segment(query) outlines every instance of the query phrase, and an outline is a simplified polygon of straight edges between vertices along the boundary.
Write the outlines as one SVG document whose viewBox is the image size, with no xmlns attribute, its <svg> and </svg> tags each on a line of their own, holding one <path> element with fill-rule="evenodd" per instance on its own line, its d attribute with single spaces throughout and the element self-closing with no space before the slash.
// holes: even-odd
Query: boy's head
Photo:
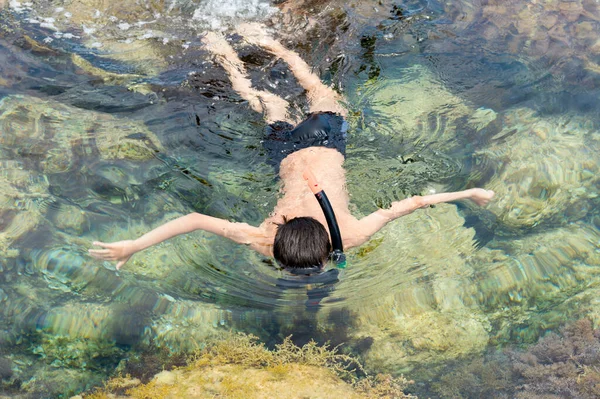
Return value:
<svg viewBox="0 0 600 399">
<path fill-rule="evenodd" d="M 293 270 L 296 269 L 306 269 L 318 267 L 322 267 L 329 256 L 331 251 L 331 244 L 328 233 L 323 225 L 313 218 L 309 217 L 298 217 L 290 220 L 284 219 L 284 223 L 279 226 L 275 237 L 273 251 L 275 259 L 282 265 Z"/>
</svg>

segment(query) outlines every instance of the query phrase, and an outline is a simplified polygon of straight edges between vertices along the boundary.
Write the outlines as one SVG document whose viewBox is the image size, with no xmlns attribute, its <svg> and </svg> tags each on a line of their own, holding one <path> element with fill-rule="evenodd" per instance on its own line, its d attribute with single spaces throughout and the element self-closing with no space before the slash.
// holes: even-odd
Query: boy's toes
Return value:
<svg viewBox="0 0 600 399">
<path fill-rule="evenodd" d="M 254 22 L 246 22 L 237 26 L 236 30 L 240 34 L 246 37 L 251 38 L 259 38 L 265 36 L 265 28 L 258 23 Z"/>
<path fill-rule="evenodd" d="M 273 44 L 274 40 L 269 35 L 265 27 L 257 23 L 248 22 L 238 25 L 236 29 L 237 33 L 243 36 L 245 40 L 251 44 L 253 44 L 269 48 Z"/>
<path fill-rule="evenodd" d="M 210 31 L 205 34 L 201 40 L 204 45 L 206 49 L 216 54 L 225 54 L 225 51 L 230 45 L 222 34 Z"/>
</svg>

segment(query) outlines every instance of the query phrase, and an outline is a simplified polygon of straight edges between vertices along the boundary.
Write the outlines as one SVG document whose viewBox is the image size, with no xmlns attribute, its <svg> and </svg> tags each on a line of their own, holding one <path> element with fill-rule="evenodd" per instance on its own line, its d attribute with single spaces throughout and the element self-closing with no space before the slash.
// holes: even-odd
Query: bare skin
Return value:
<svg viewBox="0 0 600 399">
<path fill-rule="evenodd" d="M 344 157 L 337 150 L 323 147 L 310 147 L 293 153 L 285 158 L 280 164 L 280 177 L 283 183 L 281 197 L 270 216 L 257 227 L 242 223 L 237 223 L 197 213 L 192 213 L 164 224 L 137 239 L 111 243 L 93 242 L 104 249 L 90 249 L 88 253 L 99 259 L 117 262 L 117 269 L 121 268 L 133 254 L 172 237 L 198 230 L 204 230 L 230 239 L 238 243 L 247 245 L 265 256 L 273 256 L 273 244 L 278 224 L 283 223 L 285 217 L 289 219 L 302 216 L 312 217 L 328 228 L 323 212 L 303 176 L 307 170 L 312 171 L 321 188 L 326 192 L 336 215 L 345 248 L 360 246 L 390 221 L 413 212 L 417 209 L 440 203 L 468 199 L 480 206 L 485 206 L 494 196 L 493 191 L 476 188 L 458 192 L 417 196 L 394 202 L 389 209 L 380 209 L 360 220 L 351 215 L 348 207 L 349 197 L 345 187 Z M 336 92 L 322 84 L 319 79 L 299 56 L 268 36 L 258 24 L 242 24 L 237 32 L 244 36 L 249 42 L 260 45 L 287 63 L 300 84 L 306 89 L 311 112 L 333 112 L 343 115 L 347 113 L 339 103 L 340 97 Z M 267 122 L 282 120 L 290 121 L 287 111 L 287 102 L 270 93 L 253 89 L 247 76 L 242 62 L 223 36 L 210 32 L 203 39 L 205 46 L 215 54 L 215 58 L 224 68 L 232 81 L 232 85 L 254 110 L 264 113 Z"/>
<path fill-rule="evenodd" d="M 271 93 L 252 88 L 251 83 L 249 79 L 244 65 L 237 55 L 232 47 L 222 35 L 212 32 L 208 32 L 203 39 L 204 46 L 214 55 L 216 59 L 226 71 L 229 76 L 233 88 L 242 98 L 246 100 L 254 111 L 264 114 L 265 119 L 269 124 L 278 121 L 284 121 L 292 123 L 296 122 L 288 117 L 287 109 L 289 105 L 287 101 Z"/>
</svg>

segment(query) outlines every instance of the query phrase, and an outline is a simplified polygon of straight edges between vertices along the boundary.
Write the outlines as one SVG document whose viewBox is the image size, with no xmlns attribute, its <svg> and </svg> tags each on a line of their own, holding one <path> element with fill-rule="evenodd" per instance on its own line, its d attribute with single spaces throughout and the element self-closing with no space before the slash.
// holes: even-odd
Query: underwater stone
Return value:
<svg viewBox="0 0 600 399">
<path fill-rule="evenodd" d="M 445 89 L 444 85 L 425 66 L 418 65 L 405 69 L 402 80 L 383 80 L 366 87 L 359 100 L 362 106 L 370 108 L 374 115 L 372 117 L 377 123 L 376 130 L 377 134 L 400 135 L 409 143 L 432 144 L 439 149 L 451 149 L 459 145 L 461 139 L 456 136 L 456 128 L 460 118 L 474 114 L 474 110 L 453 94 Z M 476 116 L 474 120 L 481 119 Z"/>
<path fill-rule="evenodd" d="M 123 356 L 123 351 L 116 346 L 114 342 L 103 340 L 99 340 L 58 335 L 53 335 L 42 333 L 40 336 L 40 345 L 31 352 L 41 357 L 45 363 L 54 367 L 71 368 L 82 370 L 103 370 L 103 365 L 110 368 L 109 363 L 117 364 L 118 360 Z M 105 361 L 98 364 L 97 359 L 102 359 Z"/>
<path fill-rule="evenodd" d="M 35 370 L 35 375 L 28 380 L 24 381 L 21 386 L 22 390 L 28 393 L 29 397 L 60 398 L 70 397 L 76 393 L 95 385 L 101 385 L 104 377 L 102 373 L 96 371 L 68 368 L 57 369 L 51 365 L 41 364 L 37 362 L 30 368 Z M 26 374 L 30 375 L 31 371 Z"/>
<path fill-rule="evenodd" d="M 483 129 L 491 123 L 496 120 L 497 114 L 494 110 L 487 108 L 481 107 L 476 110 L 468 119 L 468 124 L 474 127 L 478 131 Z"/>
<path fill-rule="evenodd" d="M 473 229 L 464 227 L 464 218 L 457 213 L 456 205 L 440 204 L 434 208 L 421 210 L 388 224 L 374 239 L 381 235 L 383 241 L 369 252 L 369 267 L 363 272 L 361 278 L 369 277 L 369 287 L 361 289 L 361 300 L 356 302 L 347 301 L 345 308 L 352 316 L 354 323 L 348 334 L 352 343 L 367 339 L 371 344 L 363 355 L 366 369 L 398 375 L 422 367 L 426 367 L 463 356 L 468 356 L 483 351 L 488 343 L 489 322 L 476 301 L 476 289 L 471 280 L 474 271 L 464 260 L 476 253 Z M 342 280 L 332 296 L 345 298 L 345 290 L 351 292 L 357 280 Z M 327 326 L 330 317 L 329 308 L 324 308 L 319 315 L 320 322 Z M 415 270 L 415 265 L 423 266 Z"/>
<path fill-rule="evenodd" d="M 0 138 L 0 145 L 12 149 L 29 148 L 40 149 L 24 158 L 22 162 L 30 162 L 37 166 L 45 173 L 65 172 L 72 167 L 74 152 L 84 151 L 89 155 L 98 153 L 102 159 L 148 160 L 153 158 L 154 152 L 162 148 L 157 137 L 140 122 L 130 121 L 91 111 L 85 111 L 56 102 L 27 96 L 9 96 L 0 100 L 0 124 L 3 128 L 3 134 Z"/>
<path fill-rule="evenodd" d="M 590 121 L 584 118 L 575 116 L 562 117 L 552 116 L 539 117 L 533 110 L 521 108 L 510 110 L 504 116 L 504 129 L 491 139 L 489 145 L 475 154 L 476 162 L 480 166 L 478 174 L 486 174 L 485 169 L 489 170 L 492 176 L 489 181 L 477 181 L 478 185 L 485 184 L 485 188 L 494 190 L 497 194 L 487 209 L 495 214 L 501 226 L 510 229 L 529 229 L 544 223 L 564 224 L 584 217 L 590 207 L 589 200 L 597 195 L 597 186 L 600 170 L 597 157 L 600 152 L 600 141 L 596 137 L 596 129 Z"/>
<path fill-rule="evenodd" d="M 546 330 L 559 327 L 565 321 L 565 313 L 587 312 L 581 297 L 589 296 L 594 297 L 594 287 L 599 277 L 600 253 L 597 249 L 600 238 L 600 231 L 581 222 L 562 227 L 500 242 L 493 241 L 469 258 L 469 263 L 476 272 L 474 277 L 476 296 L 481 307 L 485 309 L 490 321 L 496 328 L 493 339 L 497 342 L 519 339 L 524 342 L 531 342 Z M 569 305 L 570 299 L 574 304 Z"/>
<path fill-rule="evenodd" d="M 224 327 L 220 327 L 220 321 L 225 320 L 230 320 L 231 314 L 227 311 L 206 303 L 180 300 L 176 302 L 171 302 L 161 297 L 166 303 L 162 304 L 163 311 L 159 320 L 154 320 L 151 327 L 151 334 L 147 334 L 147 338 L 151 338 L 154 345 L 167 348 L 173 353 L 183 353 L 199 349 L 207 339 L 215 337 L 224 332 Z M 157 308 L 161 308 L 161 304 L 157 304 Z"/>
<path fill-rule="evenodd" d="M 431 189 L 445 189 L 442 184 L 433 186 L 431 182 L 441 182 L 455 178 L 463 166 L 459 161 L 435 151 L 423 151 L 417 156 L 406 154 L 393 154 L 393 157 L 382 156 L 376 151 L 360 150 L 350 150 L 353 154 L 346 159 L 345 164 L 347 171 L 347 186 L 352 199 L 352 203 L 364 216 L 380 208 L 388 208 L 392 202 L 400 200 L 413 195 L 427 195 Z"/>
<path fill-rule="evenodd" d="M 394 379 L 389 376 L 380 375 L 357 381 L 352 371 L 348 371 L 348 365 L 360 367 L 357 360 L 311 342 L 302 347 L 294 346 L 288 338 L 273 350 L 266 350 L 263 345 L 255 342 L 252 337 L 242 335 L 238 337 L 225 334 L 219 338 L 208 340 L 202 350 L 197 350 L 190 363 L 185 367 L 159 373 L 149 383 L 136 386 L 125 392 L 132 397 L 141 398 L 159 397 L 190 398 L 222 397 L 252 399 L 278 398 L 282 399 L 313 398 L 337 398 L 362 399 L 391 397 L 399 399 L 415 398 L 402 392 L 411 382 L 402 377 Z M 113 392 L 119 392 L 130 381 L 126 378 L 118 377 L 111 380 L 100 390 L 89 397 L 109 395 Z M 354 384 L 346 383 L 341 377 L 353 380 Z"/>
<path fill-rule="evenodd" d="M 414 369 L 433 365 L 482 352 L 487 346 L 489 337 L 485 327 L 473 314 L 461 312 L 429 312 L 407 317 L 396 317 L 389 326 L 380 332 L 372 331 L 371 335 L 374 339 L 372 346 L 364 356 L 366 366 L 370 369 L 394 374 L 407 373 Z"/>
<path fill-rule="evenodd" d="M 36 227 L 42 219 L 42 212 L 48 196 L 48 182 L 45 176 L 29 172 L 23 169 L 22 163 L 9 160 L 0 160 L 0 253 L 6 258 L 16 258 L 19 254 L 19 250 L 11 247 L 14 242 Z M 0 134 L 0 146 L 2 143 L 2 139 L 7 137 Z"/>
<path fill-rule="evenodd" d="M 600 69 L 596 56 L 600 50 L 596 36 L 587 32 L 600 30 L 600 4 L 595 1 L 543 1 L 534 3 L 524 0 L 516 0 L 509 3 L 498 1 L 490 1 L 475 9 L 471 1 L 462 0 L 445 3 L 446 13 L 455 16 L 451 29 L 454 35 L 459 35 L 470 40 L 477 40 L 482 36 L 487 41 L 485 48 L 495 48 L 500 53 L 508 52 L 517 55 L 520 60 L 534 69 L 546 71 L 562 84 L 571 79 L 576 82 L 580 81 L 582 75 L 590 71 L 597 73 Z"/>
<path fill-rule="evenodd" d="M 3 357 L 0 357 L 0 380 L 7 379 L 11 378 L 13 376 L 13 372 L 12 367 L 13 365 L 11 360 L 7 358 Z"/>
<path fill-rule="evenodd" d="M 57 229 L 77 235 L 82 235 L 84 224 L 88 221 L 84 211 L 78 207 L 72 205 L 62 204 L 59 209 L 53 216 L 52 221 Z"/>
<path fill-rule="evenodd" d="M 109 339 L 111 319 L 112 312 L 110 306 L 105 306 L 93 304 L 83 304 L 71 303 L 64 306 L 53 308 L 45 314 L 40 324 L 39 328 L 43 328 L 49 334 L 51 333 L 69 340 L 85 339 L 102 341 Z M 51 340 L 50 335 L 47 339 Z"/>
<path fill-rule="evenodd" d="M 71 57 L 72 62 L 87 73 L 102 78 L 105 83 L 117 85 L 123 85 L 141 78 L 141 75 L 129 74 L 122 74 L 109 72 L 94 66 L 88 61 L 76 54 L 72 54 Z"/>
</svg>

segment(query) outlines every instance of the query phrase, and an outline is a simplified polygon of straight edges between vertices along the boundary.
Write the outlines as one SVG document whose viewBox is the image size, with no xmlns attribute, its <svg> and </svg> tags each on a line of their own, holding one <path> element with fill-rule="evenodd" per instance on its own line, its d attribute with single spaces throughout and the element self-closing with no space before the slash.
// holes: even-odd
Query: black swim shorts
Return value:
<svg viewBox="0 0 600 399">
<path fill-rule="evenodd" d="M 318 146 L 336 149 L 345 156 L 346 142 L 346 133 L 349 126 L 342 116 L 331 112 L 310 113 L 305 120 L 295 127 L 287 122 L 276 122 L 268 126 L 266 130 L 266 136 L 263 142 L 263 146 L 267 153 L 267 162 L 278 170 L 280 162 L 291 153 L 309 147 Z"/>
</svg>

